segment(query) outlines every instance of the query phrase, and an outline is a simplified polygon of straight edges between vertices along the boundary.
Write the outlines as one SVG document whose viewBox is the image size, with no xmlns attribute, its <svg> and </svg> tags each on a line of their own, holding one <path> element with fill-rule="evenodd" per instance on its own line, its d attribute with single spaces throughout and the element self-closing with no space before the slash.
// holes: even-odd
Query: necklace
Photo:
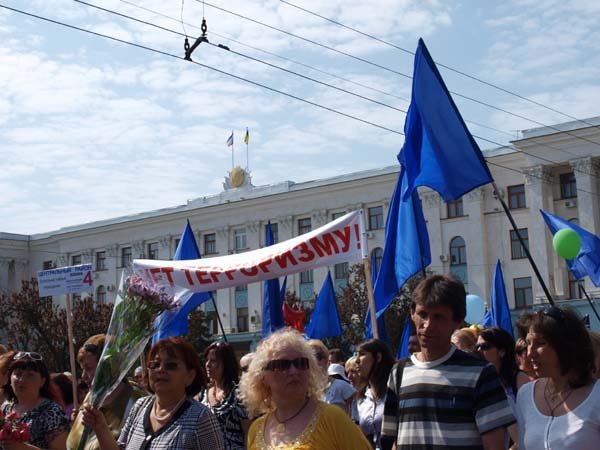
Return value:
<svg viewBox="0 0 600 450">
<path fill-rule="evenodd" d="M 565 404 L 567 400 L 573 391 L 573 389 L 569 388 L 568 392 L 565 396 L 563 391 L 556 392 L 553 394 L 551 393 L 549 387 L 549 380 L 544 389 L 544 399 L 550 411 L 550 416 L 554 417 L 554 412 L 560 405 Z M 558 398 L 559 401 L 553 407 L 548 397 L 553 398 Z"/>
<path fill-rule="evenodd" d="M 162 416 L 159 415 L 157 411 L 157 402 L 155 401 L 153 410 L 154 416 L 157 421 L 162 422 L 167 420 L 170 419 L 174 412 L 176 412 L 186 399 L 186 396 L 183 396 L 183 397 L 174 407 L 170 409 L 168 413 Z"/>
<path fill-rule="evenodd" d="M 308 397 L 302 406 L 294 415 L 289 418 L 285 420 L 281 421 L 278 419 L 276 411 L 273 413 L 275 419 L 278 423 L 275 429 L 275 431 L 279 434 L 283 434 L 286 432 L 286 428 L 285 424 L 289 422 L 300 414 L 305 408 L 308 404 L 310 400 Z"/>
</svg>

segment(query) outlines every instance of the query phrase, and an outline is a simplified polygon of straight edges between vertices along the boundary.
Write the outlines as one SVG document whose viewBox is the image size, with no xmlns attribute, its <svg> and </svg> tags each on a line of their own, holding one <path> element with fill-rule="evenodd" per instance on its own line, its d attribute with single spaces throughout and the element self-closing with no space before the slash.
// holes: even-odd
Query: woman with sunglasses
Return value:
<svg viewBox="0 0 600 450">
<path fill-rule="evenodd" d="M 124 379 L 114 391 L 107 396 L 100 408 L 104 416 L 114 438 L 118 438 L 128 413 L 139 398 L 146 396 L 146 392 Z M 105 344 L 105 334 L 99 334 L 89 337 L 77 353 L 77 360 L 82 372 L 82 381 L 91 389 L 97 366 Z M 67 440 L 67 450 L 75 450 L 78 446 L 84 428 L 81 415 L 78 410 Z M 99 450 L 99 443 L 93 430 L 83 450 Z M 88 396 L 82 402 L 86 403 Z"/>
<path fill-rule="evenodd" d="M 193 346 L 182 338 L 170 337 L 157 342 L 149 351 L 147 361 L 149 387 L 153 395 L 139 399 L 134 405 L 127 418 L 118 440 L 114 438 L 104 416 L 101 411 L 86 404 L 83 410 L 83 422 L 94 430 L 101 450 L 224 450 L 221 429 L 216 419 L 209 409 L 192 398 L 205 384 L 204 377 L 200 360 Z"/>
<path fill-rule="evenodd" d="M 19 421 L 28 424 L 30 437 L 27 443 L 8 441 L 2 441 L 3 447 L 8 450 L 46 449 L 59 450 L 65 450 L 67 434 L 69 429 L 69 420 L 60 405 L 55 402 L 57 397 L 55 388 L 51 385 L 49 372 L 39 353 L 31 352 L 17 352 L 13 357 L 8 370 L 8 383 L 3 387 L 7 399 L 1 407 L 2 414 L 16 413 L 20 417 Z"/>
<path fill-rule="evenodd" d="M 248 450 L 284 449 L 289 450 L 370 450 L 370 445 L 356 426 L 344 412 L 336 406 L 325 404 L 321 399 L 326 380 L 323 370 L 318 366 L 314 351 L 296 329 L 286 328 L 273 333 L 259 344 L 247 372 L 243 374 L 240 383 L 240 396 L 252 416 L 262 415 L 250 427 L 248 438 Z"/>
<path fill-rule="evenodd" d="M 594 354 L 590 337 L 581 319 L 574 311 L 553 306 L 536 314 L 531 318 L 526 339 L 528 347 L 528 355 L 539 379 L 524 385 L 519 391 L 517 397 L 518 419 L 520 440 L 518 449 L 533 450 L 543 449 L 580 450 L 597 448 L 600 437 L 600 384 L 594 379 Z"/>
<path fill-rule="evenodd" d="M 388 346 L 381 339 L 371 339 L 359 345 L 357 351 L 358 355 L 357 362 L 360 378 L 366 383 L 357 394 L 357 406 L 359 425 L 362 431 L 372 444 L 373 448 L 377 450 L 381 448 L 380 440 L 386 389 L 389 376 L 395 361 Z"/>
<path fill-rule="evenodd" d="M 205 367 L 209 382 L 208 388 L 203 390 L 199 396 L 201 403 L 209 407 L 220 423 L 223 433 L 225 449 L 230 450 L 245 450 L 246 435 L 250 424 L 246 410 L 237 397 L 240 368 L 232 346 L 228 343 L 214 342 L 206 348 L 204 353 L 205 361 Z"/>
</svg>

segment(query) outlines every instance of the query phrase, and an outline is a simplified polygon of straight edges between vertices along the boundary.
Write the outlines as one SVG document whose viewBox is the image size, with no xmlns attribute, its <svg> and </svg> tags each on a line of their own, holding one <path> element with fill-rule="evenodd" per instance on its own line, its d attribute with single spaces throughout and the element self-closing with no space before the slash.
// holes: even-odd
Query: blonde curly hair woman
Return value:
<svg viewBox="0 0 600 450">
<path fill-rule="evenodd" d="M 370 450 L 371 446 L 358 428 L 338 406 L 328 405 L 320 400 L 326 381 L 325 375 L 318 365 L 312 349 L 297 330 L 287 328 L 272 334 L 259 345 L 247 371 L 241 378 L 239 389 L 239 395 L 251 415 L 264 414 L 251 425 L 248 436 L 248 450 L 284 450 Z"/>
</svg>

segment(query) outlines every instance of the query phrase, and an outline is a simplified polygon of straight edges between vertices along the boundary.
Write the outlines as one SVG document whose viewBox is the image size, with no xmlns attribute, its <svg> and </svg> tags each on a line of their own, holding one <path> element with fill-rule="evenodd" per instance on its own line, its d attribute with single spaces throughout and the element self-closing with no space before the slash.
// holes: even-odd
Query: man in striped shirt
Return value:
<svg viewBox="0 0 600 450">
<path fill-rule="evenodd" d="M 486 362 L 471 356 L 455 348 L 450 341 L 452 333 L 463 324 L 466 313 L 466 293 L 462 283 L 450 276 L 434 275 L 423 280 L 412 294 L 411 314 L 422 350 L 412 355 L 405 363 L 396 365 L 390 375 L 386 397 L 382 430 L 382 449 L 391 448 L 395 443 L 397 450 L 431 450 L 455 448 L 471 450 L 504 450 L 504 428 L 515 421 L 495 368 Z"/>
</svg>

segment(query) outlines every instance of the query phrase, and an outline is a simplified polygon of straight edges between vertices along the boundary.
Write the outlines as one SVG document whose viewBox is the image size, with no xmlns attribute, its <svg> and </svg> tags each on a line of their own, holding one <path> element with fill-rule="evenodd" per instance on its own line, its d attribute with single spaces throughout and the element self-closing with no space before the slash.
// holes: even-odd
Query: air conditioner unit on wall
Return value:
<svg viewBox="0 0 600 450">
<path fill-rule="evenodd" d="M 577 207 L 577 200 L 575 199 L 571 199 L 573 200 L 566 200 L 565 203 L 565 207 L 569 208 L 573 208 Z"/>
<path fill-rule="evenodd" d="M 448 262 L 449 258 L 448 255 L 440 255 L 440 260 L 443 262 Z"/>
</svg>

